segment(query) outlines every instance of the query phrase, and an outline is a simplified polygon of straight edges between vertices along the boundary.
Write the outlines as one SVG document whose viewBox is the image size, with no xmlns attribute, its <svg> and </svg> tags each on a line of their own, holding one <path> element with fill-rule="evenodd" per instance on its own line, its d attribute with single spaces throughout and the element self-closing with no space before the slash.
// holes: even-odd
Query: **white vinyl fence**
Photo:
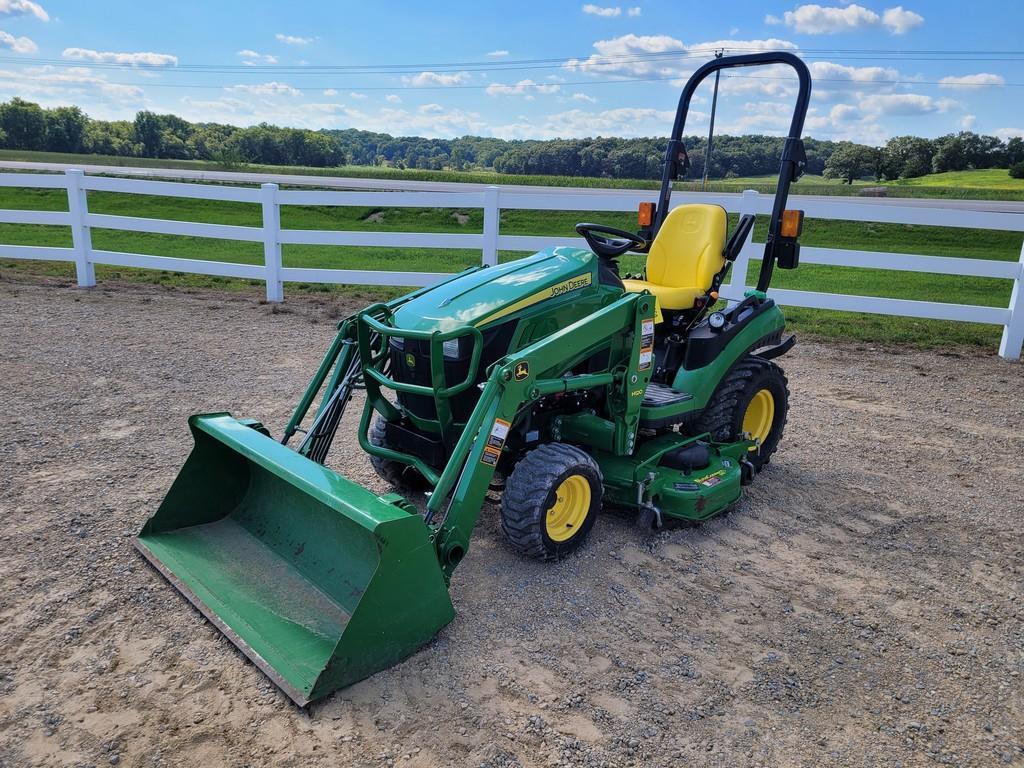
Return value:
<svg viewBox="0 0 1024 768">
<path fill-rule="evenodd" d="M 0 173 L 0 186 L 66 189 L 69 212 L 0 210 L 0 223 L 62 225 L 72 228 L 73 248 L 0 245 L 0 257 L 75 262 L 79 286 L 95 286 L 94 265 L 99 264 L 265 280 L 268 301 L 282 301 L 284 282 L 411 286 L 428 285 L 447 276 L 441 273 L 286 267 L 282 265 L 282 245 L 289 244 L 480 250 L 483 265 L 496 265 L 499 251 L 532 251 L 554 245 L 584 245 L 582 238 L 502 235 L 498 229 L 501 209 L 605 211 L 635 211 L 640 201 L 654 199 L 654 192 L 562 189 L 526 190 L 494 186 L 454 192 L 450 183 L 440 191 L 345 191 L 281 190 L 277 184 L 267 182 L 258 188 L 91 176 L 69 169 L 63 174 Z M 1018 360 L 1024 341 L 1024 246 L 1017 262 L 810 247 L 803 247 L 800 259 L 805 263 L 1006 279 L 1013 281 L 1010 303 L 1006 308 L 777 289 L 769 292 L 781 305 L 1002 325 L 1001 357 Z M 481 234 L 297 230 L 280 228 L 282 205 L 323 206 L 481 208 L 485 215 Z M 797 199 L 807 218 L 893 223 L 1024 232 L 1024 215 L 1018 213 L 904 205 L 896 201 L 882 205 L 838 198 Z M 87 192 L 101 191 L 261 204 L 263 225 L 259 227 L 184 222 L 89 213 Z M 264 264 L 254 265 L 96 250 L 91 246 L 91 228 L 122 230 L 264 243 Z M 748 190 L 741 195 L 676 192 L 672 205 L 694 202 L 718 203 L 731 212 L 770 215 L 773 197 Z M 747 287 L 749 261 L 760 259 L 764 247 L 750 238 L 741 253 L 721 294 L 732 301 L 741 298 Z"/>
</svg>

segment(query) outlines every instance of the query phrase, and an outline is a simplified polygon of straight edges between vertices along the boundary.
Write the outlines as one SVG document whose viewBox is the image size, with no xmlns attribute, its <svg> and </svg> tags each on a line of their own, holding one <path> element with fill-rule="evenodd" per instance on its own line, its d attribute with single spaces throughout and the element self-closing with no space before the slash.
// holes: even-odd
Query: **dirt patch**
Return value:
<svg viewBox="0 0 1024 768">
<path fill-rule="evenodd" d="M 458 224 L 462 226 L 466 225 L 470 220 L 470 216 L 462 212 L 455 211 L 451 214 L 451 218 Z"/>
<path fill-rule="evenodd" d="M 385 222 L 385 213 L 382 211 L 376 211 L 369 214 L 365 217 L 363 219 L 364 222 L 379 224 Z"/>
<path fill-rule="evenodd" d="M 27 278 L 0 283 L 0 467 L 0 765 L 578 766 L 1020 765 L 1024 759 L 1024 506 L 1019 465 L 1024 446 L 1024 366 L 998 360 L 805 342 L 783 359 L 793 395 L 789 427 L 777 457 L 732 513 L 706 524 L 643 535 L 627 519 L 605 514 L 579 554 L 557 565 L 523 561 L 504 544 L 493 505 L 486 507 L 451 589 L 458 616 L 430 645 L 397 666 L 301 712 L 133 551 L 128 541 L 159 502 L 191 447 L 185 420 L 193 412 L 226 410 L 262 419 L 278 433 L 328 342 L 338 313 L 356 308 L 299 297 L 275 314 L 253 296 L 111 284 L 89 291 Z M 332 464 L 359 482 L 384 490 L 351 440 L 338 440 Z"/>
</svg>

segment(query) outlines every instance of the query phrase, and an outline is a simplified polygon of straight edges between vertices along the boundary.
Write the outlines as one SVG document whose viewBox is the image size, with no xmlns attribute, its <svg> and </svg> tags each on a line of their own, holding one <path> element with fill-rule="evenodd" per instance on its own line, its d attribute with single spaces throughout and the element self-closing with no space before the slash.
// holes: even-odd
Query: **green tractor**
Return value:
<svg viewBox="0 0 1024 768">
<path fill-rule="evenodd" d="M 430 640 L 454 615 L 447 584 L 468 550 L 472 531 L 489 490 L 501 489 L 501 526 L 511 546 L 526 556 L 552 561 L 580 547 L 606 505 L 634 511 L 645 527 L 671 520 L 702 521 L 730 507 L 776 450 L 787 418 L 787 380 L 773 360 L 791 347 L 781 310 L 765 294 L 774 266 L 797 267 L 802 213 L 784 210 L 790 186 L 805 166 L 801 134 L 810 92 L 810 74 L 801 60 L 786 52 L 719 58 L 700 67 L 685 86 L 669 142 L 659 199 L 640 206 L 640 234 L 589 224 L 576 226 L 591 250 L 559 246 L 497 267 L 478 267 L 389 302 L 372 305 L 344 321 L 278 442 L 262 424 L 221 413 L 191 417 L 195 447 L 165 499 L 134 542 L 140 552 L 300 706 L 396 663 Z M 754 216 L 744 216 L 728 237 L 726 211 L 715 205 L 670 205 L 672 184 L 689 165 L 681 138 L 690 101 L 699 83 L 713 71 L 767 64 L 788 64 L 800 78 L 797 102 L 781 162 L 780 174 L 757 288 L 724 309 L 715 309 L 720 285 L 754 225 Z M 357 437 L 377 472 L 398 491 L 381 497 L 324 466 L 346 405 L 358 388 L 366 392 Z M 621 280 L 615 259 L 628 251 L 647 253 L 645 274 Z M 428 491 L 423 513 L 408 500 L 417 483 Z"/>
</svg>

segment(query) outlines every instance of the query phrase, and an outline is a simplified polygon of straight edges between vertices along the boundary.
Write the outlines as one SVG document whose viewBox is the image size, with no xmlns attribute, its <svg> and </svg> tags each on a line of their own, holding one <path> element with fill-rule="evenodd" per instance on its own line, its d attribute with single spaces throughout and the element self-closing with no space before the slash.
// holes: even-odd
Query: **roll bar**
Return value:
<svg viewBox="0 0 1024 768">
<path fill-rule="evenodd" d="M 690 166 L 682 138 L 683 132 L 692 97 L 697 88 L 708 75 L 724 69 L 779 64 L 787 65 L 795 69 L 799 82 L 799 88 L 789 131 L 782 154 L 779 176 L 762 265 L 757 287 L 761 292 L 767 289 L 777 256 L 776 249 L 782 213 L 785 209 L 791 183 L 800 177 L 806 164 L 806 157 L 801 137 L 811 92 L 811 76 L 806 64 L 793 53 L 779 51 L 723 57 L 709 61 L 696 70 L 687 81 L 680 98 L 666 153 L 660 191 L 650 241 L 656 235 L 669 212 L 673 181 Z"/>
</svg>

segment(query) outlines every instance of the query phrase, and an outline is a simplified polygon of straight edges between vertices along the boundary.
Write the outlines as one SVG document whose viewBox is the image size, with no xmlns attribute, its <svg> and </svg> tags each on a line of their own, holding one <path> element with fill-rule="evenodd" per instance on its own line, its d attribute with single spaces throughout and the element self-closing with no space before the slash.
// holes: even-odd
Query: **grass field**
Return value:
<svg viewBox="0 0 1024 768">
<path fill-rule="evenodd" d="M 571 186 L 601 188 L 656 189 L 659 183 L 653 180 L 537 175 L 502 174 L 486 171 L 448 171 L 402 170 L 388 167 L 346 166 L 327 168 L 249 164 L 228 167 L 212 161 L 172 160 L 10 150 L 0 150 L 0 160 L 9 160 L 100 165 L 198 170 L 219 170 L 306 175 L 498 184 L 522 184 L 546 186 Z M 931 197 L 965 199 L 993 199 L 1024 200 L 1024 180 L 1012 179 L 1004 169 L 930 175 L 919 179 L 881 183 L 856 180 L 852 186 L 811 174 L 805 175 L 793 188 L 793 194 L 840 195 L 857 195 L 864 186 L 886 186 L 891 197 Z M 774 192 L 776 178 L 772 175 L 709 181 L 708 191 L 732 192 L 753 188 L 760 192 Z M 680 181 L 674 187 L 679 190 L 701 190 L 700 181 Z M 958 176 L 957 182 L 946 180 L 947 176 Z"/>
<path fill-rule="evenodd" d="M 996 306 L 1008 304 L 1010 281 L 807 264 L 792 272 L 776 271 L 774 287 Z M 904 225 L 807 220 L 802 241 L 805 245 L 1014 261 L 1020 256 L 1020 234 Z M 796 329 L 824 336 L 928 346 L 969 343 L 993 348 L 1000 333 L 995 326 L 918 320 L 793 308 L 788 313 Z M 481 232 L 481 210 L 288 207 L 282 209 L 283 228 L 368 231 Z M 285 245 L 284 265 L 293 266 L 408 271 L 455 271 L 479 262 L 479 252 L 470 250 L 414 249 Z M 90 210 L 96 213 L 251 226 L 260 226 L 259 205 L 94 192 L 89 195 Z M 262 244 L 96 229 L 91 234 L 96 249 L 255 264 L 262 263 Z M 514 211 L 503 211 L 500 230 L 505 234 L 572 236 L 575 222 L 589 219 L 628 229 L 634 223 L 631 213 Z M 261 293 L 262 282 L 149 270 L 97 267 L 98 280 L 119 279 L 141 280 L 173 287 L 215 287 Z M 0 243 L 19 245 L 71 246 L 70 230 L 65 227 L 0 224 Z M 66 210 L 66 195 L 60 190 L 0 188 L 0 209 Z M 70 263 L 0 260 L 3 269 L 26 270 L 39 274 L 70 276 L 74 272 Z M 325 293 L 344 291 L 374 297 L 400 294 L 402 289 L 289 284 L 285 290 Z M 623 271 L 640 271 L 643 259 L 634 256 L 622 259 Z M 766 223 L 762 218 L 754 239 L 764 239 Z M 524 253 L 500 253 L 501 260 L 520 258 Z M 756 268 L 753 264 L 748 282 L 753 281 Z"/>
<path fill-rule="evenodd" d="M 982 169 L 932 174 L 922 177 L 902 180 L 893 183 L 902 186 L 913 187 L 990 189 L 1007 190 L 1017 192 L 1024 192 L 1024 179 L 1017 179 L 1010 177 L 1006 169 Z"/>
</svg>

